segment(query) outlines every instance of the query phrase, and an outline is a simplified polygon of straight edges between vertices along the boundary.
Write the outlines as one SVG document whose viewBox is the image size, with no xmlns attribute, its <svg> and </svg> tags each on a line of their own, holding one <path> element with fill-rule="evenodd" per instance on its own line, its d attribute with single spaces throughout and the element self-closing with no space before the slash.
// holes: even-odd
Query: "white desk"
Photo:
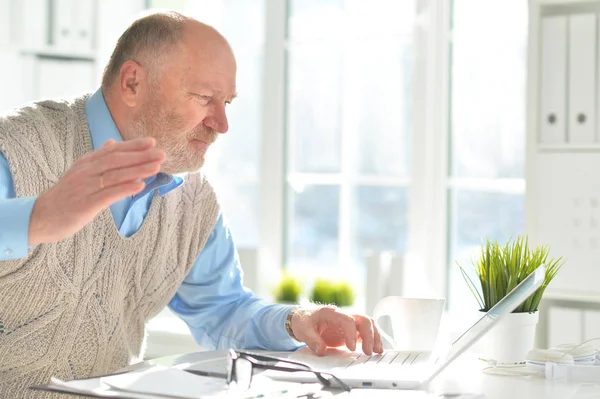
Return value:
<svg viewBox="0 0 600 399">
<path fill-rule="evenodd" d="M 526 399 L 535 398 L 564 399 L 579 399 L 600 398 L 600 380 L 597 385 L 570 383 L 559 380 L 547 380 L 540 377 L 515 377 L 488 375 L 482 372 L 485 365 L 469 354 L 467 354 L 460 358 L 437 378 L 432 385 L 430 391 L 437 394 L 441 392 L 448 393 L 483 393 L 486 399 Z M 131 367 L 135 368 L 142 364 L 159 364 L 167 366 L 204 361 L 209 361 L 218 357 L 220 353 L 210 352 L 197 352 L 176 356 L 170 356 L 151 360 Z M 419 397 L 406 392 L 391 390 L 353 390 L 349 395 L 341 394 L 335 396 L 349 396 L 359 398 L 387 397 L 402 398 Z M 286 357 L 289 352 L 265 352 L 280 357 Z M 442 396 L 435 396 L 442 399 Z M 221 356 L 225 353 L 221 352 Z"/>
</svg>

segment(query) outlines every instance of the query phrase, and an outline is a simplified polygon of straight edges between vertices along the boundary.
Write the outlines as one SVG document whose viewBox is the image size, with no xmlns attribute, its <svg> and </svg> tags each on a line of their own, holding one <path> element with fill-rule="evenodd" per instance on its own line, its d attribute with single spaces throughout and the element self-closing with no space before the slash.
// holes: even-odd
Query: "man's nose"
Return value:
<svg viewBox="0 0 600 399">
<path fill-rule="evenodd" d="M 224 105 L 215 105 L 212 110 L 210 114 L 204 119 L 204 124 L 208 127 L 219 133 L 226 133 L 228 130 L 228 122 L 226 114 Z"/>
</svg>

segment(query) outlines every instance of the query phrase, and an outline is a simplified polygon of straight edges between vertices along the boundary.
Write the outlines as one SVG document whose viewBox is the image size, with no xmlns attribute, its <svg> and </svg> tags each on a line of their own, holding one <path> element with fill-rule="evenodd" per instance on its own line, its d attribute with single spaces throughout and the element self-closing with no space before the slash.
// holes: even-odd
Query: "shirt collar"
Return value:
<svg viewBox="0 0 600 399">
<path fill-rule="evenodd" d="M 103 96 L 101 87 L 87 99 L 85 106 L 85 110 L 92 141 L 92 146 L 95 151 L 102 147 L 108 140 L 112 139 L 117 142 L 122 142 L 123 140 L 110 113 Z M 175 176 L 160 172 L 146 181 L 146 188 L 139 195 L 143 195 L 158 188 L 161 196 L 165 195 L 169 192 L 179 187 L 184 183 L 184 179 L 179 176 Z"/>
</svg>

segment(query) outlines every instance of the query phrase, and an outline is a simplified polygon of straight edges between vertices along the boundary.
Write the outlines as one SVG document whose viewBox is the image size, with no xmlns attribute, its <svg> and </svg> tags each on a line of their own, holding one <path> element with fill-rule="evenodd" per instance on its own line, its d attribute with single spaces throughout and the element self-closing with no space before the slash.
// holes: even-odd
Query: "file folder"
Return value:
<svg viewBox="0 0 600 399">
<path fill-rule="evenodd" d="M 596 14 L 587 14 L 573 15 L 569 17 L 569 40 L 568 44 L 569 52 L 568 68 L 569 72 L 568 87 L 569 87 L 568 106 L 569 111 L 568 142 L 576 144 L 591 144 L 595 142 L 595 129 L 596 119 L 595 115 L 596 75 L 597 71 L 596 62 Z"/>
<path fill-rule="evenodd" d="M 540 132 L 539 141 L 543 144 L 565 144 L 567 123 L 566 114 L 566 107 L 567 91 L 566 87 L 567 71 L 567 17 L 563 16 L 543 17 L 541 24 L 541 40 L 539 69 L 540 73 L 540 107 L 539 122 Z"/>
</svg>

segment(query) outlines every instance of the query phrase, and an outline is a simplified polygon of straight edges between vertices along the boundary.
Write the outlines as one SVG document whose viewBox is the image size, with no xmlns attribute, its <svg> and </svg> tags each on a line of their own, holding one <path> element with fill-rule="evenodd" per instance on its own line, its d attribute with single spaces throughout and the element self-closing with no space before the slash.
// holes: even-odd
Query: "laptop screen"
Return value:
<svg viewBox="0 0 600 399">
<path fill-rule="evenodd" d="M 539 288 L 544 283 L 546 269 L 545 265 L 541 265 L 532 273 L 486 313 L 483 317 L 457 339 L 452 345 L 449 351 L 442 356 L 436 363 L 436 370 L 426 381 L 430 381 L 446 367 L 450 363 L 474 344 L 505 316 L 513 311 Z"/>
</svg>

